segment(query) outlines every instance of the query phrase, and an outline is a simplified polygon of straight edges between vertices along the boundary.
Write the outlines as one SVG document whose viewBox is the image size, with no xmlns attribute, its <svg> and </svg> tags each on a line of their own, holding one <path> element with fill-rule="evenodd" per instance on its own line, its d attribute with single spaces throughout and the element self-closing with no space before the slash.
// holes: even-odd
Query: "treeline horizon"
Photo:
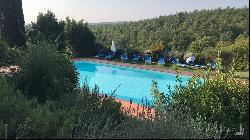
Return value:
<svg viewBox="0 0 250 140">
<path fill-rule="evenodd" d="M 92 25 L 90 27 L 95 34 L 97 39 L 102 45 L 106 47 L 110 47 L 111 41 L 113 39 L 118 43 L 120 48 L 128 48 L 139 49 L 139 50 L 143 48 L 145 50 L 149 48 L 152 42 L 163 41 L 166 47 L 180 46 L 175 49 L 180 50 L 186 50 L 191 43 L 197 39 L 205 37 L 205 36 L 212 37 L 216 42 L 221 41 L 227 41 L 232 42 L 241 34 L 249 34 L 248 22 L 249 24 L 249 7 L 245 6 L 241 8 L 232 8 L 228 7 L 223 9 L 219 8 L 210 10 L 195 10 L 191 12 L 179 12 L 175 14 L 172 14 L 144 20 L 134 21 L 113 25 L 106 24 Z M 205 30 L 208 30 L 202 27 L 212 28 L 211 32 L 198 32 L 200 28 Z M 198 35 L 191 35 L 192 31 Z M 188 41 L 181 42 L 184 38 Z M 223 27 L 217 28 L 215 27 L 220 25 Z M 148 40 L 141 40 L 146 38 L 148 35 Z M 213 41 L 213 46 L 217 45 Z M 116 36 L 118 33 L 123 35 Z M 147 30 L 147 34 L 143 34 Z M 216 32 L 213 35 L 212 31 Z M 135 39 L 140 40 L 135 42 Z M 180 40 L 179 44 L 177 39 Z M 209 25 L 208 23 L 212 24 L 214 25 Z M 221 32 L 221 34 L 217 33 Z M 218 29 L 222 30 L 220 31 Z"/>
<path fill-rule="evenodd" d="M 203 10 L 210 10 L 221 9 L 225 9 L 225 8 L 219 7 L 217 8 L 209 9 L 205 9 L 197 10 L 197 9 L 190 11 L 181 11 L 173 13 L 161 15 L 154 17 L 147 18 L 143 19 L 131 20 L 124 20 L 108 21 L 93 22 L 89 22 L 85 21 L 91 26 L 93 26 L 92 24 L 96 25 L 97 23 L 97 25 L 102 24 L 113 24 L 111 23 L 122 24 L 132 22 L 137 22 L 142 21 L 149 20 L 162 17 L 174 15 L 182 12 L 187 13 L 191 13 L 196 11 L 199 12 Z M 245 5 L 241 7 L 233 7 L 227 6 L 226 8 L 233 8 L 237 9 L 242 8 L 249 8 L 248 5 Z M 25 22 L 25 26 L 29 25 L 33 22 L 37 22 L 35 21 L 31 21 L 28 23 Z M 61 20 L 63 20 L 63 18 L 58 19 Z M 76 21 L 80 21 L 81 20 L 76 20 Z M 80 19 L 82 20 L 83 19 L 85 18 Z M 51 9 L 46 9 L 49 10 Z M 69 15 L 68 17 L 70 17 Z"/>
<path fill-rule="evenodd" d="M 111 45 L 111 40 L 115 40 L 118 50 L 127 52 L 131 55 L 135 52 L 143 53 L 148 50 L 154 51 L 160 53 L 166 57 L 175 57 L 180 58 L 183 63 L 185 54 L 191 53 L 195 54 L 196 58 L 198 64 L 206 64 L 208 61 L 215 60 L 218 49 L 221 51 L 223 56 L 244 56 L 241 54 L 236 55 L 239 52 L 233 51 L 240 45 L 234 45 L 240 42 L 247 42 L 249 35 L 249 7 L 237 8 L 230 8 L 228 7 L 223 9 L 219 8 L 211 10 L 205 10 L 189 12 L 180 12 L 174 15 L 162 16 L 150 19 L 113 25 L 95 25 L 89 26 L 96 38 L 96 42 L 103 48 L 109 49 Z M 232 62 L 232 59 L 225 57 L 222 60 L 226 60 L 225 65 L 227 65 Z M 160 44 L 160 49 L 156 50 L 154 49 L 158 47 L 154 44 Z M 246 45 L 243 49 L 250 48 Z M 242 60 L 246 58 L 238 58 Z"/>
</svg>

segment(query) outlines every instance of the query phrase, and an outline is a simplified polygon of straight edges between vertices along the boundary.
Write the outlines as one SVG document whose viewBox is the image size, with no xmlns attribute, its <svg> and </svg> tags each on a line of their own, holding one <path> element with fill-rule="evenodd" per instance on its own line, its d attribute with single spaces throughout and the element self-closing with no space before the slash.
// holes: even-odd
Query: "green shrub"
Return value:
<svg viewBox="0 0 250 140">
<path fill-rule="evenodd" d="M 17 48 L 11 48 L 5 41 L 1 40 L 0 41 L 0 66 L 6 65 L 8 65 L 6 64 L 11 65 L 16 63 L 16 61 L 20 55 L 21 53 L 19 49 Z"/>
<path fill-rule="evenodd" d="M 97 86 L 92 90 L 90 95 L 90 90 L 88 86 L 85 82 L 83 87 L 80 92 L 77 99 L 76 105 L 75 107 L 78 112 L 77 122 L 74 123 L 73 134 L 72 134 L 74 138 L 102 138 L 107 137 L 114 128 L 120 123 L 121 123 L 124 117 L 121 111 L 121 104 L 116 102 L 115 102 L 113 98 L 108 96 L 102 96 L 99 94 L 99 90 Z"/>
<path fill-rule="evenodd" d="M 7 63 L 11 65 L 12 64 L 16 64 L 17 60 L 20 58 L 21 54 L 21 50 L 17 48 L 9 48 L 8 50 Z"/>
<path fill-rule="evenodd" d="M 0 41 L 0 67 L 6 64 L 7 63 L 8 51 L 9 46 L 8 45 L 5 41 L 1 40 Z"/>
<path fill-rule="evenodd" d="M 222 62 L 223 65 L 227 67 L 229 67 L 233 60 L 234 56 L 234 54 L 232 50 L 232 47 L 223 47 L 225 48 L 221 48 L 221 56 L 223 61 Z"/>
<path fill-rule="evenodd" d="M 115 128 L 123 121 L 124 117 L 120 108 L 121 104 L 115 102 L 113 98 L 106 96 L 101 96 L 97 86 L 91 91 L 89 87 L 85 84 L 83 88 L 74 90 L 72 96 L 70 93 L 66 98 L 71 98 L 70 104 L 63 102 L 64 107 L 57 107 L 57 101 L 46 101 L 46 103 L 39 103 L 35 100 L 28 100 L 18 91 L 13 90 L 8 84 L 4 77 L 0 75 L 0 138 L 5 138 L 5 132 L 7 132 L 7 138 L 111 138 L 118 133 Z M 7 129 L 5 129 L 5 124 L 7 124 Z"/>
<path fill-rule="evenodd" d="M 232 51 L 234 55 L 235 56 L 233 56 L 236 62 L 235 61 L 236 65 L 235 68 L 240 70 L 244 70 L 249 69 L 249 36 L 245 37 L 246 36 L 239 36 L 235 41 L 233 45 L 232 46 Z"/>
<path fill-rule="evenodd" d="M 179 76 L 179 72 L 177 69 L 177 84 L 174 90 L 170 90 L 170 95 L 166 95 L 160 92 L 157 87 L 157 83 L 153 82 L 152 87 L 152 94 L 154 98 L 154 104 L 156 111 L 156 119 L 161 121 L 169 117 L 169 113 L 172 114 L 177 109 L 181 113 L 183 117 L 180 117 L 180 120 L 190 121 L 189 117 L 194 121 L 198 123 L 196 126 L 205 137 L 212 138 L 233 138 L 236 132 L 240 131 L 240 125 L 242 125 L 245 131 L 245 136 L 248 136 L 249 132 L 249 91 L 248 84 L 243 84 L 235 79 L 233 78 L 235 70 L 234 68 L 235 63 L 231 64 L 231 69 L 226 72 L 221 72 L 221 60 L 218 56 L 217 65 L 218 65 L 214 75 L 211 75 L 209 69 L 207 75 L 203 77 L 195 76 L 189 80 L 189 82 L 185 85 L 182 84 Z M 172 117 L 178 120 L 179 114 L 178 116 Z M 160 123 L 161 126 L 165 123 Z M 173 124 L 178 125 L 178 122 Z M 175 120 L 170 121 L 174 122 Z"/>
<path fill-rule="evenodd" d="M 4 124 L 7 124 L 8 131 L 7 136 L 8 134 L 8 138 L 15 138 L 16 134 L 16 130 L 19 124 L 27 117 L 30 112 L 32 107 L 36 107 L 36 103 L 33 101 L 27 101 L 24 96 L 22 96 L 20 92 L 16 91 L 18 92 L 13 91 L 13 89 L 9 87 L 4 77 L 0 76 L 0 120 L 2 120 Z"/>
<path fill-rule="evenodd" d="M 164 66 L 167 67 L 172 67 L 172 64 L 170 63 L 165 63 Z"/>
<path fill-rule="evenodd" d="M 238 70 L 248 70 L 249 68 L 249 42 L 249 36 L 248 36 L 241 35 L 237 37 L 233 43 L 221 42 L 223 43 L 218 43 L 218 47 L 222 53 L 222 61 L 223 65 L 229 67 L 233 60 L 235 61 L 235 69 Z"/>
<path fill-rule="evenodd" d="M 222 138 L 231 138 L 238 130 L 239 132 L 240 124 L 242 124 L 246 134 L 248 134 L 249 120 L 249 90 L 248 85 L 242 84 L 237 81 L 233 78 L 233 70 L 227 73 L 223 73 L 219 71 L 211 78 L 208 74 L 206 78 L 205 76 L 203 82 L 198 78 L 192 78 L 186 86 L 180 86 L 176 87 L 176 90 L 172 92 L 173 102 L 175 105 L 186 109 L 186 111 L 190 112 L 194 119 L 200 117 L 206 128 L 209 123 L 218 125 L 218 129 L 221 131 L 220 136 Z M 220 66 L 217 68 L 220 69 Z"/>
<path fill-rule="evenodd" d="M 39 102 L 46 102 L 46 100 L 60 100 L 64 95 L 72 93 L 73 89 L 77 87 L 78 83 L 76 68 L 74 66 L 73 62 L 70 62 L 70 60 L 58 52 L 53 45 L 43 42 L 31 45 L 25 50 L 24 54 L 19 62 L 19 65 L 21 69 L 17 76 L 17 87 L 22 90 L 25 95 L 30 98 L 35 97 L 37 98 Z"/>
<path fill-rule="evenodd" d="M 126 139 L 199 139 L 218 138 L 218 135 L 216 135 L 216 126 L 211 126 L 211 128 L 204 132 L 203 132 L 201 128 L 200 123 L 193 119 L 192 118 L 189 113 L 183 113 L 183 111 L 175 109 L 172 109 L 165 112 L 164 117 L 158 118 L 153 121 L 152 120 L 142 119 L 138 117 L 139 118 L 126 118 L 122 123 L 115 127 L 115 131 L 113 133 L 113 138 Z"/>
<path fill-rule="evenodd" d="M 70 49 L 74 54 L 74 56 L 79 57 L 93 56 L 96 52 L 95 51 L 95 37 L 91 30 L 88 27 L 87 23 L 83 23 L 85 22 L 82 20 L 78 21 L 78 22 L 73 19 L 66 18 L 65 25 L 65 44 L 67 48 L 71 48 Z"/>
<path fill-rule="evenodd" d="M 177 50 L 170 50 L 172 51 L 168 52 L 168 56 L 169 58 L 173 57 L 181 59 L 182 57 L 183 59 L 184 53 Z"/>
<path fill-rule="evenodd" d="M 61 121 L 65 121 L 59 116 L 58 115 L 58 111 L 57 111 L 53 102 L 48 102 L 42 106 L 39 107 L 30 114 L 21 125 L 19 125 L 18 129 L 18 133 L 17 137 L 20 138 L 56 138 L 61 122 Z"/>
<path fill-rule="evenodd" d="M 32 111 L 32 112 L 18 128 L 18 138 L 100 138 L 109 137 L 113 134 L 109 133 L 122 121 L 123 117 L 122 113 L 120 111 L 120 105 L 111 98 L 110 97 L 104 98 L 98 95 L 98 90 L 97 88 L 92 91 L 91 95 L 88 86 L 84 86 L 80 91 L 76 91 L 77 95 L 75 105 L 69 108 L 58 109 L 53 102 L 49 102 L 42 104 L 38 107 Z"/>
<path fill-rule="evenodd" d="M 211 60 L 215 60 L 216 58 L 216 49 L 209 47 L 210 48 L 206 48 L 200 53 L 196 53 L 195 55 L 195 59 L 196 57 L 195 63 L 201 64 L 205 64 L 205 65 L 209 63 Z"/>
<path fill-rule="evenodd" d="M 165 111 L 168 107 L 168 99 L 167 95 L 166 97 L 164 93 L 159 91 L 158 88 L 158 83 L 156 81 L 152 81 L 152 86 L 150 92 L 150 93 L 153 98 L 153 106 L 157 114 L 158 113 Z"/>
<path fill-rule="evenodd" d="M 5 126 L 3 122 L 2 121 L 1 119 L 0 121 L 0 139 L 4 139 L 5 137 Z"/>
</svg>

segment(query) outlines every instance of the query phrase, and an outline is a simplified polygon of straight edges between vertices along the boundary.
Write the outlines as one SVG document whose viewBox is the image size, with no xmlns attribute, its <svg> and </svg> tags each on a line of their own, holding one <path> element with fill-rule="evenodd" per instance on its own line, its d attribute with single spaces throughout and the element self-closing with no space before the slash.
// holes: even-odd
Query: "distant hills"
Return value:
<svg viewBox="0 0 250 140">
<path fill-rule="evenodd" d="M 87 23 L 90 25 L 106 25 L 104 24 L 109 25 L 115 25 L 120 24 L 127 23 L 130 21 L 118 21 L 114 22 L 106 22 L 92 23 Z"/>
<path fill-rule="evenodd" d="M 88 23 L 88 25 L 116 25 L 130 22 L 128 21 L 116 21 L 114 22 L 104 22 L 92 23 Z M 25 27 L 25 29 L 29 30 L 32 29 L 32 25 L 30 24 L 26 24 Z"/>
</svg>

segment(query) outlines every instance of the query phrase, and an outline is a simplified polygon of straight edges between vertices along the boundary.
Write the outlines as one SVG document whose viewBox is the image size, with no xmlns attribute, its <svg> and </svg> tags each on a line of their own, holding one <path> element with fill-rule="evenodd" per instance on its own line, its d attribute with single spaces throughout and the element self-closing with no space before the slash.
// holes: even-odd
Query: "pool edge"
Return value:
<svg viewBox="0 0 250 140">
<path fill-rule="evenodd" d="M 118 62 L 114 61 L 110 61 L 101 59 L 89 58 L 74 58 L 76 59 L 71 59 L 71 61 L 75 62 L 80 61 L 84 61 L 95 62 L 105 64 L 109 64 L 113 65 L 126 67 L 130 68 L 134 68 L 144 70 L 148 70 L 158 72 L 166 73 L 177 74 L 176 71 L 169 69 L 165 69 L 153 67 L 152 66 L 142 65 L 127 63 Z M 190 76 L 191 77 L 195 75 L 195 74 L 191 72 L 181 71 L 180 75 L 186 76 Z"/>
</svg>

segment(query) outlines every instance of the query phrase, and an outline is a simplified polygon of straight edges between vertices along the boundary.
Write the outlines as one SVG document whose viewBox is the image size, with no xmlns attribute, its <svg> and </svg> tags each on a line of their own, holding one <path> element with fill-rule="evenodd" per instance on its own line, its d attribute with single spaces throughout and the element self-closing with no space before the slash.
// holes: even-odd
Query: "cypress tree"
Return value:
<svg viewBox="0 0 250 140">
<path fill-rule="evenodd" d="M 20 0 L 0 0 L 0 39 L 5 39 L 8 43 L 8 44 L 12 46 L 16 46 L 20 47 L 25 45 L 26 41 L 24 23 L 24 18 L 22 6 L 22 1 Z"/>
</svg>

